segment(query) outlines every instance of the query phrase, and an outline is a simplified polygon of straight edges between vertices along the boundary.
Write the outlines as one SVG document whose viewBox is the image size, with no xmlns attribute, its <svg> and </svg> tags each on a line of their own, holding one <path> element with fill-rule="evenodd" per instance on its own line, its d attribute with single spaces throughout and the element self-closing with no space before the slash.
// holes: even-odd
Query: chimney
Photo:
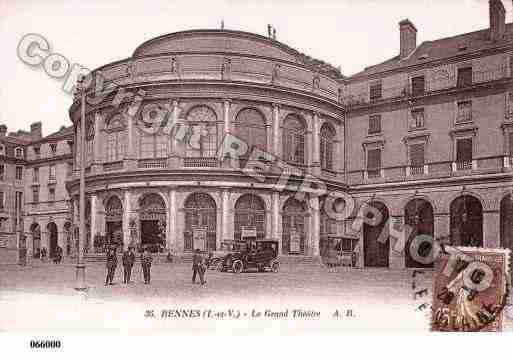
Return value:
<svg viewBox="0 0 513 359">
<path fill-rule="evenodd" d="M 0 137 L 2 137 L 2 138 L 6 136 L 7 130 L 7 126 L 3 124 L 1 125 L 0 126 Z"/>
<path fill-rule="evenodd" d="M 40 122 L 35 122 L 30 125 L 30 135 L 33 140 L 38 140 L 42 138 L 42 123 Z"/>
<path fill-rule="evenodd" d="M 490 28 L 490 39 L 493 41 L 498 41 L 504 38 L 506 22 L 505 17 L 505 8 L 501 0 L 489 0 L 489 6 Z"/>
<path fill-rule="evenodd" d="M 400 58 L 402 59 L 410 55 L 415 49 L 417 45 L 417 30 L 413 23 L 408 19 L 406 19 L 399 22 L 400 34 Z"/>
</svg>

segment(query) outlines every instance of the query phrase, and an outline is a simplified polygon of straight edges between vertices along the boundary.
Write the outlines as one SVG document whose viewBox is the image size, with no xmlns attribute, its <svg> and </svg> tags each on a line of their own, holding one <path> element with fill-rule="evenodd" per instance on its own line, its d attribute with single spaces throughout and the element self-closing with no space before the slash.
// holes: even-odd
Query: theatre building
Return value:
<svg viewBox="0 0 513 359">
<path fill-rule="evenodd" d="M 152 245 L 185 257 L 198 248 L 205 251 L 220 249 L 222 242 L 252 238 L 278 241 L 282 257 L 312 258 L 324 254 L 332 237 L 354 237 L 360 267 L 411 268 L 426 266 L 408 251 L 417 234 L 424 234 L 462 246 L 513 248 L 513 24 L 507 22 L 505 8 L 500 0 L 489 0 L 490 28 L 456 36 L 417 43 L 417 28 L 409 19 L 399 22 L 397 56 L 346 78 L 340 70 L 277 41 L 273 33 L 265 36 L 234 30 L 195 30 L 178 32 L 154 38 L 138 46 L 130 57 L 95 69 L 86 80 L 85 131 L 82 142 L 82 96 L 76 96 L 68 114 L 74 126 L 71 134 L 41 142 L 41 150 L 62 139 L 62 150 L 71 152 L 58 163 L 74 162 L 65 180 L 67 212 L 34 204 L 30 193 L 25 193 L 26 232 L 38 236 L 38 230 L 50 234 L 49 223 L 57 223 L 58 240 L 47 234 L 42 241 L 66 244 L 72 221 L 73 235 L 77 238 L 80 170 L 84 167 L 86 184 L 86 250 L 91 254 L 106 238 L 127 246 Z M 59 159 L 33 160 L 34 143 L 23 143 L 30 158 L 9 158 L 9 166 L 27 166 L 29 172 Z M 380 223 L 358 225 L 371 207 L 382 215 Z M 406 251 L 393 251 L 394 239 L 406 226 Z M 45 191 L 49 184 L 25 183 L 25 192 Z M 344 198 L 325 205 L 330 192 L 346 193 Z M 13 221 L 13 210 L 0 212 L 4 225 Z M 349 215 L 340 221 L 328 216 L 330 209 Z M 36 249 L 37 240 L 28 239 L 29 252 Z M 384 234 L 393 240 L 377 240 Z"/>
<path fill-rule="evenodd" d="M 76 97 L 69 114 L 75 126 L 76 149 L 74 177 L 68 184 L 77 224 L 79 185 L 80 153 L 85 150 L 87 238 L 86 247 L 92 248 L 96 236 L 121 237 L 124 246 L 161 244 L 177 255 L 190 253 L 193 249 L 212 250 L 219 248 L 222 241 L 249 238 L 277 240 L 281 255 L 319 256 L 321 214 L 318 196 L 311 195 L 307 189 L 298 197 L 295 188 L 317 186 L 320 182 L 329 190 L 346 190 L 344 177 L 344 109 L 338 101 L 341 75 L 337 69 L 321 61 L 313 59 L 271 38 L 245 32 L 224 30 L 198 30 L 174 33 L 150 40 L 139 46 L 129 58 L 93 70 L 93 83 L 106 89 L 103 94 L 89 89 L 85 112 L 85 144 L 80 141 L 80 99 Z M 275 161 L 259 173 L 264 178 L 249 175 L 233 164 L 232 158 L 217 155 L 225 140 L 232 136 L 248 146 L 240 155 L 240 164 L 249 167 L 259 159 L 253 157 L 256 150 L 267 152 L 281 159 L 290 169 Z M 290 174 L 286 189 L 276 187 L 279 178 L 287 170 Z M 173 125 L 170 130 L 151 127 L 162 122 L 163 117 Z"/>
</svg>

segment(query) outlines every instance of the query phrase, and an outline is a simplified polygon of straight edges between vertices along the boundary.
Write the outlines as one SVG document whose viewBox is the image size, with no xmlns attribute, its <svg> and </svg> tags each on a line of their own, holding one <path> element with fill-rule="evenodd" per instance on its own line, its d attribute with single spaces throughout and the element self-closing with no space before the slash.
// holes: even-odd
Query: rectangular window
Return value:
<svg viewBox="0 0 513 359">
<path fill-rule="evenodd" d="M 55 165 L 50 165 L 49 168 L 49 180 L 53 181 L 54 180 L 56 179 L 56 170 Z"/>
<path fill-rule="evenodd" d="M 471 169 L 472 167 L 473 147 L 473 143 L 472 138 L 467 138 L 463 139 L 458 139 L 456 143 L 456 156 L 457 168 L 458 170 L 467 169 Z"/>
<path fill-rule="evenodd" d="M 15 157 L 19 158 L 23 158 L 23 149 L 21 148 L 16 148 L 15 151 Z"/>
<path fill-rule="evenodd" d="M 155 158 L 163 158 L 167 157 L 167 147 L 168 137 L 160 135 L 156 135 L 156 139 Z"/>
<path fill-rule="evenodd" d="M 49 188 L 49 192 L 48 199 L 49 202 L 54 202 L 55 200 L 55 189 L 53 188 Z"/>
<path fill-rule="evenodd" d="M 16 166 L 15 173 L 15 179 L 18 180 L 22 180 L 23 178 L 23 167 L 19 166 Z"/>
<path fill-rule="evenodd" d="M 39 169 L 40 168 L 36 167 L 34 168 L 33 169 L 33 182 L 35 183 L 39 183 Z"/>
<path fill-rule="evenodd" d="M 459 68 L 458 70 L 457 81 L 457 86 L 460 87 L 464 87 L 472 85 L 472 78 L 473 74 L 472 71 L 472 67 L 467 67 L 463 68 Z"/>
<path fill-rule="evenodd" d="M 456 122 L 458 123 L 471 122 L 472 120 L 472 101 L 462 101 L 457 104 L 458 107 L 457 112 L 458 110 Z"/>
<path fill-rule="evenodd" d="M 413 129 L 424 128 L 424 108 L 419 108 L 421 109 L 415 109 L 411 111 L 411 116 L 410 129 Z"/>
<path fill-rule="evenodd" d="M 32 190 L 32 197 L 33 203 L 38 203 L 39 201 L 39 189 L 38 187 L 34 187 Z"/>
<path fill-rule="evenodd" d="M 372 83 L 370 86 L 370 101 L 373 102 L 382 99 L 382 85 L 381 81 L 377 81 L 379 82 Z"/>
<path fill-rule="evenodd" d="M 40 159 L 40 147 L 34 147 L 35 160 L 36 159 Z"/>
<path fill-rule="evenodd" d="M 368 134 L 374 134 L 381 133 L 381 115 L 372 115 L 368 117 L 370 118 L 369 119 Z"/>
<path fill-rule="evenodd" d="M 380 176 L 381 164 L 381 149 L 371 149 L 367 151 L 367 167 L 368 177 L 370 178 L 375 177 L 379 177 Z"/>
<path fill-rule="evenodd" d="M 412 78 L 411 83 L 412 81 L 412 95 L 415 96 L 422 96 L 425 92 L 425 77 L 423 76 L 417 76 Z"/>
<path fill-rule="evenodd" d="M 52 156 L 56 156 L 57 152 L 57 144 L 53 143 L 55 144 L 50 144 L 50 148 L 51 154 Z"/>
<path fill-rule="evenodd" d="M 69 163 L 69 161 L 66 165 L 66 173 L 67 177 L 71 177 L 73 173 L 73 163 Z"/>
<path fill-rule="evenodd" d="M 4 164 L 0 164 L 0 181 L 3 181 L 4 180 L 5 166 Z"/>
<path fill-rule="evenodd" d="M 4 210 L 4 192 L 0 192 L 0 210 Z"/>
</svg>

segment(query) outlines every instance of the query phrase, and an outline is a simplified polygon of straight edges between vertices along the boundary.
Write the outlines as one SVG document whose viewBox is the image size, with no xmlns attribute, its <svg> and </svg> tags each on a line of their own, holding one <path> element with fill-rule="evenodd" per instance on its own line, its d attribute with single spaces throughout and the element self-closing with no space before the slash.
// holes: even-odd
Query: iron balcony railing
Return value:
<svg viewBox="0 0 513 359">
<path fill-rule="evenodd" d="M 196 168 L 207 167 L 217 167 L 218 165 L 217 159 L 214 157 L 191 157 L 187 158 L 183 158 L 183 167 L 192 167 Z"/>
<path fill-rule="evenodd" d="M 166 168 L 167 166 L 167 159 L 165 158 L 158 158 L 154 159 L 142 159 L 138 160 L 138 168 Z"/>
</svg>

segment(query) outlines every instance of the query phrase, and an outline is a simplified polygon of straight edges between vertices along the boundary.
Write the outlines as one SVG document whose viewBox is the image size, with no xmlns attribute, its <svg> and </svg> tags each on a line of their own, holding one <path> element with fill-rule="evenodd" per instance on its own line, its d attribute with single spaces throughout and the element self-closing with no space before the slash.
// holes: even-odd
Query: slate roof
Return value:
<svg viewBox="0 0 513 359">
<path fill-rule="evenodd" d="M 506 32 L 503 40 L 495 42 L 489 38 L 490 30 L 486 29 L 473 32 L 431 41 L 426 41 L 421 44 L 407 57 L 401 60 L 398 55 L 382 63 L 368 67 L 363 71 L 349 77 L 349 81 L 354 78 L 363 77 L 414 65 L 440 60 L 484 50 L 499 47 L 513 43 L 513 23 L 506 24 Z"/>
</svg>

